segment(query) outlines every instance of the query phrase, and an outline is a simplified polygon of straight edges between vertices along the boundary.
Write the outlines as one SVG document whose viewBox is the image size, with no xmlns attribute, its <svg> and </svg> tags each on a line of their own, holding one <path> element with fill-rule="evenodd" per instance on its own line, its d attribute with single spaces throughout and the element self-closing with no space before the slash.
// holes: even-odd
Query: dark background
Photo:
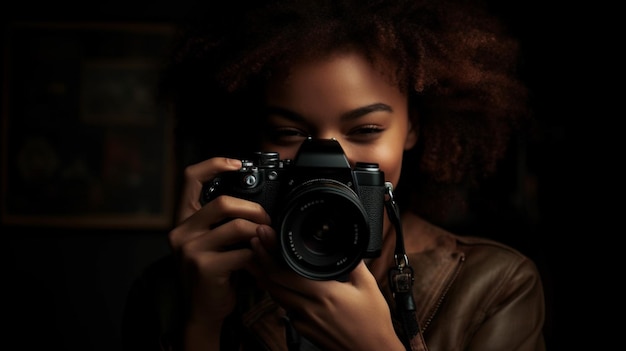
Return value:
<svg viewBox="0 0 626 351">
<path fill-rule="evenodd" d="M 563 61 L 570 53 L 574 28 L 567 19 L 555 24 L 555 10 L 546 9 L 539 1 L 516 1 L 501 3 L 493 0 L 494 9 L 502 14 L 521 41 L 525 56 L 525 78 L 532 90 L 539 130 L 535 138 L 523 141 L 503 166 L 502 172 L 487 185 L 486 201 L 478 201 L 471 220 L 450 224 L 451 228 L 463 233 L 483 233 L 516 247 L 536 261 L 543 275 L 547 303 L 546 338 L 550 349 L 559 349 L 555 331 L 560 321 L 556 296 L 567 275 L 556 265 L 562 249 L 555 242 L 569 235 L 572 227 L 570 209 L 574 206 L 570 195 L 572 161 L 577 157 L 572 115 L 581 112 L 573 103 L 578 97 L 572 90 L 570 72 Z M 19 345 L 16 349 L 38 349 L 43 347 L 64 350 L 115 350 L 120 348 L 119 330 L 126 295 L 133 280 L 151 262 L 168 253 L 167 229 L 143 229 L 121 228 L 110 229 L 9 225 L 2 223 L 2 289 L 4 294 L 2 316 L 5 323 L 3 343 Z M 65 1 L 4 2 L 0 8 L 3 26 L 13 20 L 80 21 L 170 23 L 183 17 L 189 0 L 176 2 L 153 2 L 121 1 L 72 3 Z M 534 184 L 529 191 L 526 180 Z"/>
</svg>

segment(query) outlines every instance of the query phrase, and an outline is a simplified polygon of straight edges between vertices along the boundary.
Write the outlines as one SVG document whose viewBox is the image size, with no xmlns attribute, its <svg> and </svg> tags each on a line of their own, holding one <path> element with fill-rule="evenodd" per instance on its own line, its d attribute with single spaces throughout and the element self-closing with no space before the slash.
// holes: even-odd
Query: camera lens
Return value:
<svg viewBox="0 0 626 351">
<path fill-rule="evenodd" d="M 344 233 L 350 233 L 352 230 L 350 221 L 339 221 L 334 215 L 335 211 L 329 211 L 329 208 L 325 208 L 321 206 L 317 206 L 301 218 L 298 229 L 302 241 L 301 243 L 306 250 L 314 255 L 328 257 L 332 257 L 337 251 L 350 246 L 351 235 L 341 235 Z"/>
<path fill-rule="evenodd" d="M 286 197 L 286 211 L 281 218 L 279 230 L 282 253 L 288 265 L 298 273 L 311 279 L 321 280 L 338 279 L 351 271 L 359 263 L 368 244 L 369 238 L 369 228 L 367 214 L 358 197 L 352 189 L 337 181 L 326 179 L 318 179 L 301 185 Z"/>
</svg>

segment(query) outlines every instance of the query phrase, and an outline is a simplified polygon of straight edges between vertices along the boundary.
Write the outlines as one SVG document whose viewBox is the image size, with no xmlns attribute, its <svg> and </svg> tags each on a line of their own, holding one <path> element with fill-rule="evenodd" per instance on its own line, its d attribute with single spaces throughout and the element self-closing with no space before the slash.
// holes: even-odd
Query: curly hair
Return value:
<svg viewBox="0 0 626 351">
<path fill-rule="evenodd" d="M 494 172 L 499 160 L 504 156 L 512 134 L 529 117 L 528 92 L 519 78 L 519 44 L 487 6 L 475 0 L 307 0 L 243 1 L 231 0 L 222 5 L 195 8 L 192 16 L 182 24 L 163 83 L 165 97 L 173 104 L 180 140 L 203 142 L 202 151 L 227 153 L 233 150 L 223 145 L 224 133 L 232 132 L 232 147 L 246 148 L 258 140 L 255 134 L 259 122 L 254 112 L 255 101 L 264 82 L 282 72 L 293 62 L 303 58 L 313 59 L 347 48 L 359 50 L 375 64 L 380 57 L 396 64 L 393 80 L 401 89 L 408 91 L 412 122 L 419 132 L 418 145 L 406 155 L 401 180 L 411 179 L 412 187 L 420 191 L 425 206 L 429 189 L 444 184 L 473 184 L 478 179 Z"/>
</svg>

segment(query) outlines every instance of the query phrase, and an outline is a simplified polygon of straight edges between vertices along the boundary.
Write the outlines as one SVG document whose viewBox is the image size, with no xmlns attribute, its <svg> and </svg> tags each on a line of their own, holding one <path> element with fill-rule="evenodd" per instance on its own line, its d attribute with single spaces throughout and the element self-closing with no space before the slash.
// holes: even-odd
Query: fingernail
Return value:
<svg viewBox="0 0 626 351">
<path fill-rule="evenodd" d="M 233 168 L 237 168 L 238 169 L 242 167 L 242 161 L 238 159 L 234 159 L 228 158 L 226 159 L 228 164 L 233 166 Z"/>
<path fill-rule="evenodd" d="M 259 245 L 260 247 L 260 242 L 258 237 L 254 237 L 250 239 L 250 244 L 254 252 L 258 251 Z"/>
</svg>

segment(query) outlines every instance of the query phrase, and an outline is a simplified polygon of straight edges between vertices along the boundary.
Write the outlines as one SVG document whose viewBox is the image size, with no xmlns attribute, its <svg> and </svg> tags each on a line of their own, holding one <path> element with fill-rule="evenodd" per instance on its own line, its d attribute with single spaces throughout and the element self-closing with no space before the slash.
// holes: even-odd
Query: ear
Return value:
<svg viewBox="0 0 626 351">
<path fill-rule="evenodd" d="M 418 135 L 417 130 L 409 120 L 409 122 L 407 134 L 405 141 L 404 150 L 409 150 L 414 147 L 417 141 Z"/>
</svg>

